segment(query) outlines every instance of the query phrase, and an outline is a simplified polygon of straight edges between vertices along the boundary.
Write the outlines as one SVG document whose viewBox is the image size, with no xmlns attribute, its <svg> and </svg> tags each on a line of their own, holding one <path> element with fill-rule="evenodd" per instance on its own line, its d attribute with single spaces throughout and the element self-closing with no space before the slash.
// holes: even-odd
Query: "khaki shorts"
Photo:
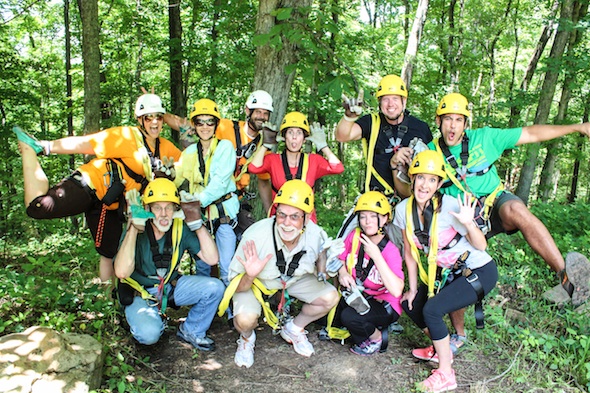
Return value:
<svg viewBox="0 0 590 393">
<path fill-rule="evenodd" d="M 305 303 L 311 303 L 315 300 L 337 289 L 331 284 L 318 281 L 316 276 L 311 274 L 305 274 L 296 281 L 287 286 L 287 290 L 291 298 L 295 298 Z M 254 295 L 251 288 L 247 291 L 234 293 L 232 298 L 233 302 L 233 311 L 234 315 L 245 314 L 255 314 L 260 316 L 262 312 L 262 307 Z"/>
</svg>

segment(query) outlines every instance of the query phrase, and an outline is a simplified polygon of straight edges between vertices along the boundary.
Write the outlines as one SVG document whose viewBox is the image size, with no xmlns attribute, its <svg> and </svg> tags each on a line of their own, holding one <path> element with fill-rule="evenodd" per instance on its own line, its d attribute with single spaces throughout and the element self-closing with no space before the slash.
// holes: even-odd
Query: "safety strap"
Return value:
<svg viewBox="0 0 590 393">
<path fill-rule="evenodd" d="M 134 181 L 142 186 L 139 191 L 141 195 L 149 183 L 149 182 L 147 178 L 133 171 L 122 159 L 118 158 L 113 158 L 112 161 L 115 161 L 123 166 L 124 169 L 128 176 L 134 180 Z"/>
<path fill-rule="evenodd" d="M 172 259 L 172 235 L 171 230 L 164 234 L 165 239 L 164 244 L 163 253 L 159 253 L 159 246 L 155 238 L 155 237 L 152 225 L 146 225 L 145 231 L 148 237 L 150 244 L 150 249 L 152 254 L 152 258 L 155 265 L 157 269 L 164 269 L 168 270 Z"/>
<path fill-rule="evenodd" d="M 374 265 L 374 261 L 371 257 L 366 267 L 363 267 L 364 259 L 364 253 L 365 255 L 364 247 L 361 246 L 358 253 L 357 261 L 355 266 L 356 278 L 360 280 L 360 282 L 364 282 L 368 276 L 371 270 Z M 382 253 L 389 240 L 386 234 L 378 244 L 379 249 Z"/>
<path fill-rule="evenodd" d="M 203 179 L 204 186 L 208 185 L 211 164 L 214 153 L 218 144 L 218 138 L 212 138 L 211 143 L 209 149 L 207 153 L 207 158 L 206 162 L 203 152 L 203 147 L 200 139 L 197 143 L 199 170 Z"/>
<path fill-rule="evenodd" d="M 281 157 L 283 169 L 285 176 L 286 181 L 295 179 L 299 179 L 306 182 L 306 179 L 309 167 L 309 155 L 305 153 L 300 154 L 299 162 L 297 168 L 296 174 L 293 176 L 289 167 L 287 159 L 287 152 L 285 151 L 281 153 Z M 272 184 L 272 188 L 275 193 L 278 193 L 278 189 Z"/>
<path fill-rule="evenodd" d="M 370 181 L 372 176 L 384 187 L 383 193 L 386 195 L 390 195 L 394 194 L 394 190 L 379 174 L 373 165 L 375 152 L 375 147 L 379 132 L 380 124 L 380 117 L 378 113 L 371 114 L 372 120 L 371 132 L 368 144 L 366 139 L 362 139 L 363 154 L 366 160 L 367 168 L 364 188 L 365 192 L 370 190 Z"/>
<path fill-rule="evenodd" d="M 173 224 L 171 229 L 172 235 L 172 258 L 167 273 L 155 286 L 159 289 L 164 287 L 166 283 L 168 283 L 180 260 L 180 243 L 182 238 L 183 224 L 184 220 L 179 218 L 173 219 Z M 162 288 L 161 297 L 156 297 L 150 294 L 139 282 L 132 278 L 128 277 L 119 281 L 130 285 L 134 289 L 141 294 L 142 299 L 154 301 L 158 304 L 159 310 L 162 315 L 165 315 L 166 306 L 168 294 L 166 294 Z M 151 222 L 145 227 L 151 226 Z"/>
<path fill-rule="evenodd" d="M 428 247 L 427 266 L 427 272 L 421 262 L 420 254 L 412 236 L 414 232 L 414 223 L 413 214 L 415 199 L 412 194 L 408 200 L 406 211 L 406 237 L 410 246 L 412 256 L 417 263 L 419 270 L 419 274 L 421 281 L 427 285 L 428 289 L 428 297 L 434 297 L 434 287 L 436 276 L 437 265 L 436 261 L 438 250 L 438 227 L 437 223 L 438 215 L 438 198 L 434 198 L 430 201 L 433 206 L 433 213 L 429 233 L 429 238 L 430 244 L 426 245 L 422 244 L 425 248 Z"/>
<path fill-rule="evenodd" d="M 276 217 L 273 223 L 273 243 L 277 260 L 276 265 L 280 272 L 282 277 L 288 278 L 292 277 L 294 273 L 299 266 L 301 258 L 306 254 L 306 250 L 301 250 L 293 255 L 292 259 L 287 270 L 286 261 L 282 249 L 279 249 L 277 245 L 275 232 L 274 227 L 276 224 Z"/>
<path fill-rule="evenodd" d="M 471 270 L 471 269 L 466 266 L 466 261 L 470 253 L 469 251 L 465 251 L 458 259 L 454 266 L 453 265 L 453 270 L 457 271 L 461 271 L 461 273 L 466 279 L 466 280 L 472 287 L 476 293 L 477 297 L 477 301 L 474 306 L 474 310 L 476 322 L 476 327 L 481 330 L 484 326 L 483 300 L 484 296 L 484 291 L 478 275 Z"/>
<path fill-rule="evenodd" d="M 239 122 L 234 121 L 234 130 L 236 142 L 236 153 L 237 157 L 236 164 L 236 169 L 234 173 L 234 181 L 239 181 L 243 175 L 247 170 L 248 164 L 252 161 L 254 156 L 254 152 L 262 145 L 262 139 L 260 133 L 253 140 L 248 143 L 244 145 L 241 144 L 241 139 L 239 126 Z M 239 164 L 239 161 L 243 156 L 247 161 L 242 165 Z M 248 128 L 248 123 L 245 121 L 245 128 Z"/>
</svg>

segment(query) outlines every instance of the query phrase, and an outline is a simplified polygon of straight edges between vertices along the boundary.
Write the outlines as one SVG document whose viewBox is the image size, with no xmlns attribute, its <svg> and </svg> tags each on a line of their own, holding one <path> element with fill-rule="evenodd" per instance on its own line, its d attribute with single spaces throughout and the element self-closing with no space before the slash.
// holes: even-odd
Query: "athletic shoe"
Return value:
<svg viewBox="0 0 590 393">
<path fill-rule="evenodd" d="M 577 252 L 571 252 L 566 255 L 565 262 L 565 267 L 568 279 L 574 288 L 571 296 L 573 305 L 578 306 L 585 302 L 590 296 L 590 263 L 585 256 Z"/>
<path fill-rule="evenodd" d="M 353 345 L 350 349 L 351 352 L 362 356 L 369 356 L 377 352 L 381 349 L 382 342 L 381 340 L 375 341 L 368 339 L 361 343 Z"/>
<path fill-rule="evenodd" d="M 452 334 L 450 337 L 450 345 L 453 355 L 457 354 L 463 346 L 467 341 L 467 340 L 466 336 L 461 336 L 457 334 Z"/>
<path fill-rule="evenodd" d="M 457 385 L 454 371 L 453 368 L 449 374 L 445 374 L 438 369 L 434 369 L 429 377 L 423 381 L 417 384 L 416 387 L 419 391 L 424 392 L 433 393 L 446 392 L 457 389 Z"/>
<path fill-rule="evenodd" d="M 412 350 L 412 355 L 416 358 L 421 360 L 430 361 L 435 363 L 439 363 L 439 360 L 438 355 L 435 350 L 433 346 L 428 346 L 430 347 L 422 348 L 417 348 Z M 451 363 L 453 363 L 453 359 L 451 356 Z"/>
<path fill-rule="evenodd" d="M 38 154 L 44 153 L 45 149 L 43 145 L 37 139 L 25 132 L 17 126 L 13 127 L 13 131 L 16 135 L 19 141 L 24 143 L 30 147 Z"/>
<path fill-rule="evenodd" d="M 281 337 L 287 342 L 293 344 L 295 352 L 301 355 L 306 357 L 310 357 L 314 353 L 314 349 L 312 345 L 308 340 L 306 336 L 308 332 L 295 326 L 292 321 L 286 324 L 280 331 Z"/>
<path fill-rule="evenodd" d="M 397 321 L 395 322 L 394 322 L 388 326 L 388 332 L 391 333 L 396 334 L 400 334 L 403 332 L 404 328 Z"/>
<path fill-rule="evenodd" d="M 234 360 L 235 364 L 239 367 L 245 366 L 246 368 L 250 368 L 254 362 L 254 351 L 256 336 L 254 330 L 251 335 L 248 339 L 244 338 L 240 333 L 240 337 L 237 341 L 238 347 L 235 354 Z"/>
<path fill-rule="evenodd" d="M 215 349 L 215 345 L 214 341 L 210 338 L 205 336 L 203 337 L 197 337 L 194 335 L 185 331 L 184 328 L 184 323 L 179 325 L 177 332 L 177 336 L 182 340 L 193 345 L 197 349 L 204 351 L 211 351 Z"/>
</svg>

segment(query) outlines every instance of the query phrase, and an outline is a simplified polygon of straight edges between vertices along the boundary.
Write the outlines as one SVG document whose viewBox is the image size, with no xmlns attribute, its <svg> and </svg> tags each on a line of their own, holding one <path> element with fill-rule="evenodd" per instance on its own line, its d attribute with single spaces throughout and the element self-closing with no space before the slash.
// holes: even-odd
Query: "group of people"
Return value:
<svg viewBox="0 0 590 393">
<path fill-rule="evenodd" d="M 100 256 L 100 277 L 104 280 L 117 276 L 119 299 L 134 338 L 143 345 L 156 343 L 166 327 L 166 307 L 192 306 L 184 323 L 178 327 L 177 336 L 203 351 L 214 350 L 215 343 L 207 334 L 215 313 L 227 316 L 239 334 L 234 363 L 248 368 L 254 364 L 255 330 L 261 315 L 303 357 L 315 353 L 304 328 L 316 320 L 325 324 L 328 337 L 350 338 L 352 353 L 367 356 L 386 349 L 388 329 L 404 312 L 433 340 L 430 347 L 413 349 L 412 356 L 440 364 L 427 379 L 418 384 L 418 390 L 429 392 L 452 391 L 457 385 L 452 363 L 454 353 L 465 343 L 464 308 L 474 304 L 478 328 L 483 324 L 482 300 L 494 287 L 498 278 L 496 263 L 486 251 L 487 240 L 496 234 L 522 232 L 528 243 L 556 273 L 561 283 L 554 287 L 578 306 L 590 297 L 590 262 L 580 253 L 569 253 L 564 260 L 547 228 L 527 208 L 521 200 L 505 189 L 494 164 L 504 151 L 522 144 L 544 141 L 575 132 L 590 136 L 590 123 L 562 126 L 540 125 L 504 130 L 490 128 L 468 129 L 471 114 L 468 100 L 460 93 L 445 94 L 437 108 L 435 120 L 441 136 L 435 140 L 428 125 L 407 111 L 408 90 L 400 76 L 386 75 L 375 92 L 380 105 L 377 113 L 363 115 L 363 95 L 343 98 L 344 115 L 334 130 L 337 142 L 362 141 L 366 170 L 363 189 L 334 240 L 318 225 L 314 207 L 314 184 L 321 176 L 342 174 L 344 166 L 328 146 L 325 129 L 300 112 L 287 112 L 278 128 L 268 121 L 274 108 L 271 95 L 261 89 L 253 92 L 245 102 L 245 121 L 224 120 L 214 100 L 196 100 L 187 119 L 166 113 L 157 94 L 144 94 L 138 99 L 135 111 L 137 127 L 116 127 L 85 136 L 43 142 L 15 127 L 22 156 L 27 212 L 31 217 L 46 219 L 84 213 Z M 37 157 L 51 154 L 92 154 L 97 156 L 51 189 Z M 268 217 L 254 223 L 245 196 L 251 173 L 257 176 L 259 197 Z M 182 151 L 159 135 L 164 122 L 181 133 Z M 196 275 L 180 275 L 179 264 L 185 250 L 194 258 Z M 314 143 L 317 154 L 302 151 L 305 140 Z M 291 315 L 291 300 L 302 302 L 299 314 Z M 451 334 L 442 317 L 449 314 L 456 333 Z M 218 266 L 219 278 L 211 277 L 211 266 Z M 284 152 L 275 152 L 280 141 L 284 143 Z"/>
</svg>

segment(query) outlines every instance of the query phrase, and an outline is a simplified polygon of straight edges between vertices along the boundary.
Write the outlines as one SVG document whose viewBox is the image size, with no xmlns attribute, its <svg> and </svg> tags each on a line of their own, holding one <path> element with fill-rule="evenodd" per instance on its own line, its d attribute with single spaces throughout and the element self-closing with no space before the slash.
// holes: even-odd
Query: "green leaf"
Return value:
<svg viewBox="0 0 590 393">
<path fill-rule="evenodd" d="M 288 19 L 291 15 L 293 10 L 293 8 L 280 8 L 282 9 L 278 9 L 276 15 L 276 19 L 280 21 Z"/>
</svg>

